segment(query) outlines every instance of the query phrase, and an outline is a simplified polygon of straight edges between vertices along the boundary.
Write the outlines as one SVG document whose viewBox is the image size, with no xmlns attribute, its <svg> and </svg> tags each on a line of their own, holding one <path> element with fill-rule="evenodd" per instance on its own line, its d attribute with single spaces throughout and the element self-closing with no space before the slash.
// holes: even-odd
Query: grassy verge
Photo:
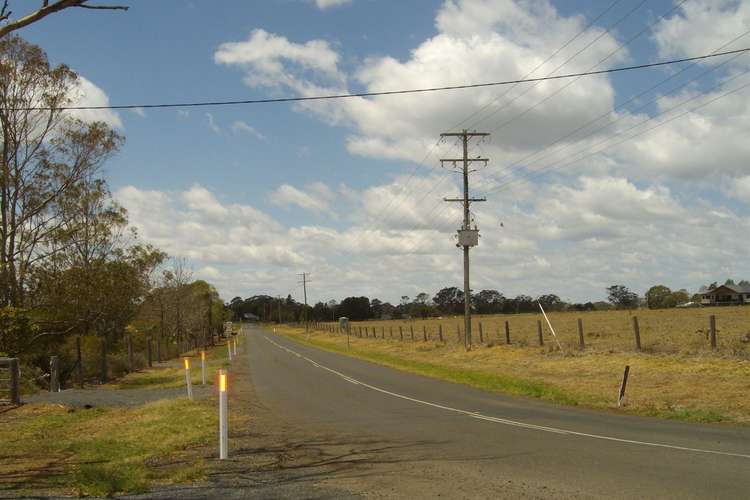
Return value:
<svg viewBox="0 0 750 500">
<path fill-rule="evenodd" d="M 89 409 L 74 409 L 55 404 L 31 404 L 0 414 L 0 497 L 4 493 L 19 495 L 44 492 L 68 495 L 106 496 L 118 493 L 133 493 L 144 492 L 157 485 L 188 482 L 205 479 L 209 465 L 205 459 L 209 445 L 215 441 L 218 424 L 214 398 L 195 401 L 179 398 L 161 400 L 135 407 L 100 407 Z M 178 359 L 153 368 L 130 374 L 116 382 L 95 390 L 157 389 L 184 386 L 182 360 Z M 215 369 L 228 366 L 225 345 L 207 350 L 207 383 L 212 383 Z M 198 386 L 201 377 L 199 353 L 191 353 L 192 381 Z"/>
<path fill-rule="evenodd" d="M 120 492 L 142 492 L 154 485 L 203 479 L 206 468 L 204 461 L 185 450 L 206 445 L 215 436 L 216 416 L 209 401 L 161 400 L 135 408 L 98 408 L 86 410 L 71 410 L 58 405 L 26 405 L 3 416 L 0 428 L 0 442 L 4 443 L 0 466 L 0 491 L 22 493 L 26 491 L 53 491 L 67 494 L 104 496 Z"/>
<path fill-rule="evenodd" d="M 185 385 L 185 374 L 183 360 L 186 356 L 190 361 L 192 382 L 197 385 L 201 383 L 201 366 L 200 351 L 191 351 L 180 358 L 171 360 L 167 363 L 130 374 L 104 387 L 118 390 L 125 389 L 136 389 L 153 388 L 151 389 L 181 387 Z M 226 346 L 222 345 L 206 349 L 206 384 L 213 384 L 214 375 L 217 369 L 229 367 Z"/>
<path fill-rule="evenodd" d="M 537 398 L 555 403 L 624 412 L 679 420 L 716 423 L 720 422 L 750 425 L 750 405 L 745 388 L 750 378 L 750 364 L 741 360 L 729 360 L 716 357 L 688 357 L 677 355 L 653 355 L 633 353 L 586 353 L 566 356 L 532 347 L 498 345 L 476 348 L 468 353 L 458 346 L 427 342 L 405 342 L 377 339 L 350 338 L 351 347 L 347 349 L 346 337 L 317 332 L 308 337 L 298 329 L 281 327 L 280 332 L 301 343 L 360 358 L 401 370 L 507 394 Z M 615 402 L 623 369 L 626 364 L 632 367 L 624 409 L 617 409 Z"/>
</svg>

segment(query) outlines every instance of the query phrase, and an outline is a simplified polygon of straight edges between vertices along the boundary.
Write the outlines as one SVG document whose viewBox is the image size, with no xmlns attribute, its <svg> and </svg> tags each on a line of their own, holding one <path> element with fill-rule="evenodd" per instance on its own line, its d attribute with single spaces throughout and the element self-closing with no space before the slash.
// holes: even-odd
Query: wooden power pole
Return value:
<svg viewBox="0 0 750 500">
<path fill-rule="evenodd" d="M 443 198 L 448 202 L 459 202 L 463 204 L 463 225 L 458 231 L 458 246 L 463 247 L 464 272 L 464 310 L 465 332 L 465 346 L 468 351 L 472 348 L 471 327 L 471 301 L 470 278 L 470 261 L 469 254 L 470 248 L 478 244 L 479 233 L 477 227 L 471 228 L 470 203 L 486 201 L 486 198 L 469 198 L 469 181 L 470 165 L 475 162 L 488 162 L 488 158 L 469 158 L 468 149 L 468 143 L 471 137 L 485 137 L 491 135 L 488 133 L 470 132 L 465 129 L 461 132 L 451 133 L 443 133 L 440 137 L 459 137 L 463 144 L 463 158 L 456 158 L 440 159 L 442 165 L 446 162 L 451 163 L 453 168 L 461 169 L 463 178 L 463 198 Z"/>
<path fill-rule="evenodd" d="M 303 286 L 304 306 L 304 314 L 305 330 L 306 334 L 309 334 L 308 315 L 308 311 L 306 291 L 306 285 L 308 281 L 309 283 L 308 276 L 309 273 L 302 272 L 304 273 L 297 274 L 302 277 L 302 281 L 300 282 Z"/>
</svg>

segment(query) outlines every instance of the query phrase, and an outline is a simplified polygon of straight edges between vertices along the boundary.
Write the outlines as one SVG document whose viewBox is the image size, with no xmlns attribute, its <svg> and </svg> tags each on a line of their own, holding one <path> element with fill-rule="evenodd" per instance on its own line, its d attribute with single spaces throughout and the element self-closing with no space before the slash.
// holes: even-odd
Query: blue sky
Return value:
<svg viewBox="0 0 750 500">
<path fill-rule="evenodd" d="M 658 282 L 676 288 L 697 289 L 703 282 L 750 277 L 746 254 L 750 191 L 750 159 L 745 141 L 750 116 L 746 89 L 637 138 L 525 182 L 523 177 L 546 164 L 509 167 L 603 113 L 616 123 L 590 137 L 567 141 L 568 151 L 585 151 L 598 141 L 617 141 L 618 133 L 695 94 L 694 106 L 721 92 L 748 82 L 749 55 L 744 55 L 685 87 L 672 97 L 652 92 L 624 110 L 613 108 L 681 68 L 652 70 L 581 80 L 545 102 L 563 83 L 524 88 L 448 92 L 442 95 L 363 99 L 319 108 L 285 104 L 118 112 L 110 117 L 128 139 L 121 152 L 106 165 L 106 178 L 143 238 L 189 260 L 196 274 L 217 284 L 223 296 L 298 293 L 294 274 L 303 271 L 313 272 L 313 301 L 362 294 L 389 300 L 460 283 L 460 256 L 451 239 L 457 214 L 440 205 L 440 198 L 456 189 L 456 177 L 446 178 L 436 159 L 442 154 L 455 155 L 448 144 L 430 150 L 439 133 L 487 104 L 497 112 L 478 125 L 490 130 L 512 119 L 476 151 L 493 158 L 492 167 L 474 176 L 478 192 L 512 179 L 475 213 L 484 238 L 475 252 L 475 287 L 497 289 L 508 295 L 554 293 L 571 300 L 601 299 L 606 285 L 621 282 L 639 292 Z M 373 89 L 409 88 L 518 78 L 545 59 L 609 6 L 611 1 L 479 0 L 462 2 L 352 0 L 348 2 L 296 1 L 152 2 L 123 0 L 129 12 L 65 11 L 24 30 L 21 35 L 44 48 L 54 63 L 66 63 L 106 94 L 111 104 L 242 99 Z M 709 53 L 750 28 L 750 1 L 687 0 L 661 22 L 655 20 L 680 2 L 648 0 L 607 34 L 603 31 L 639 5 L 641 0 L 621 0 L 590 29 L 532 76 L 546 75 L 597 36 L 602 36 L 557 72 L 585 71 L 642 30 L 647 30 L 604 63 L 608 67 Z M 689 68 L 657 92 L 685 83 L 719 60 Z M 707 236 L 723 246 L 709 263 L 703 255 Z M 507 91 L 518 99 L 503 107 L 492 100 Z M 750 35 L 726 48 L 750 47 Z"/>
</svg>

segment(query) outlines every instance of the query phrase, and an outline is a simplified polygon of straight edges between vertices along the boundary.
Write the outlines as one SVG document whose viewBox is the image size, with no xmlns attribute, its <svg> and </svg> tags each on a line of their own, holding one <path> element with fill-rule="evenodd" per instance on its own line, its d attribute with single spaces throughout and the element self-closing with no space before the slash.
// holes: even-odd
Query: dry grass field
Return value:
<svg viewBox="0 0 750 500">
<path fill-rule="evenodd" d="M 706 422 L 729 422 L 750 424 L 750 307 L 708 309 L 619 311 L 549 314 L 550 319 L 565 352 L 557 348 L 548 327 L 544 325 L 544 346 L 538 346 L 537 320 L 545 321 L 540 314 L 477 316 L 474 322 L 475 347 L 468 353 L 458 341 L 457 328 L 463 326 L 461 317 L 406 321 L 378 321 L 352 322 L 349 349 L 345 335 L 331 333 L 327 325 L 319 325 L 308 338 L 297 328 L 280 329 L 282 333 L 327 349 L 344 352 L 396 368 L 506 393 L 536 397 L 560 403 L 615 410 L 617 394 L 624 366 L 631 368 L 624 412 Z M 712 350 L 706 335 L 711 314 L 716 316 L 718 350 Z M 639 318 L 642 350 L 636 352 L 632 324 L 633 314 Z M 578 317 L 583 320 L 585 349 L 578 349 Z M 504 324 L 508 320 L 512 344 L 505 345 Z M 479 344 L 478 325 L 481 321 L 485 343 Z M 445 342 L 438 342 L 438 325 L 442 325 Z M 404 342 L 400 340 L 399 326 L 404 335 Z M 423 341 L 425 329 L 429 340 Z M 358 338 L 359 327 L 364 335 Z"/>
</svg>

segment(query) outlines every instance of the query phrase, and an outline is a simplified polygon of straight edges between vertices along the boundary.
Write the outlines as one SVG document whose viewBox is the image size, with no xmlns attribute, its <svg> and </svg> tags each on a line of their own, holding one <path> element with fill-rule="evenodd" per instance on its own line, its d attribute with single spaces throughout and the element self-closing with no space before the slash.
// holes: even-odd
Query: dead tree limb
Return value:
<svg viewBox="0 0 750 500">
<path fill-rule="evenodd" d="M 75 7 L 88 9 L 105 10 L 122 10 L 127 11 L 129 7 L 117 5 L 91 5 L 87 4 L 87 0 L 58 0 L 50 4 L 49 0 L 45 0 L 41 8 L 17 20 L 9 22 L 0 27 L 0 38 L 1 38 L 12 32 L 20 29 L 36 22 L 54 13 L 59 12 L 65 9 Z M 11 12 L 8 8 L 8 0 L 4 0 L 2 8 L 0 10 L 0 21 L 8 20 Z"/>
</svg>

